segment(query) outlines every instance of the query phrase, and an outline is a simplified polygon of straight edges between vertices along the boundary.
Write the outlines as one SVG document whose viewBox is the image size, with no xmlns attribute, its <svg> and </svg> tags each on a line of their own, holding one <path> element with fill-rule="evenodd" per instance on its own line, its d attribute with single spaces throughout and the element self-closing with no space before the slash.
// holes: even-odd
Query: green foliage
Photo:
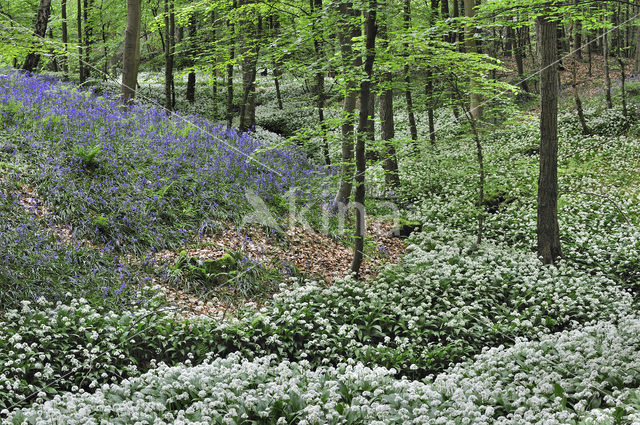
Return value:
<svg viewBox="0 0 640 425">
<path fill-rule="evenodd" d="M 100 163 L 100 154 L 103 148 L 102 144 L 97 144 L 90 146 L 81 146 L 74 148 L 74 152 L 78 157 L 81 161 L 85 168 L 90 170 L 94 169 L 98 167 Z"/>
</svg>

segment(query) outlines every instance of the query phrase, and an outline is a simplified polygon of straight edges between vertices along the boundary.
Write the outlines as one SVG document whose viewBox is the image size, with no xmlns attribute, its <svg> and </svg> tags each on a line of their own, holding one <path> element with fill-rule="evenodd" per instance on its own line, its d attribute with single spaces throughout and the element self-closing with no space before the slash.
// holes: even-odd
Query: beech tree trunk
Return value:
<svg viewBox="0 0 640 425">
<path fill-rule="evenodd" d="M 36 17 L 34 35 L 39 39 L 45 38 L 48 22 L 50 14 L 51 4 L 51 0 L 41 0 L 39 8 Z M 24 71 L 32 72 L 38 65 L 40 58 L 40 54 L 36 51 L 35 48 L 28 54 L 22 67 Z M 35 43 L 41 43 L 38 39 Z"/>
<path fill-rule="evenodd" d="M 255 126 L 255 83 L 257 71 L 257 63 L 259 51 L 258 39 L 261 29 L 261 17 L 258 17 L 257 28 L 250 19 L 244 20 L 241 26 L 245 38 L 243 42 L 242 63 L 243 96 L 240 113 L 239 131 L 247 131 Z"/>
<path fill-rule="evenodd" d="M 353 185 L 354 169 L 354 115 L 358 95 L 357 84 L 352 72 L 348 72 L 343 108 L 344 119 L 341 125 L 342 140 L 341 153 L 341 177 L 340 186 L 335 198 L 335 203 L 339 206 L 348 204 L 350 199 Z M 361 57 L 353 52 L 352 40 L 360 35 L 360 30 L 352 21 L 357 15 L 351 3 L 341 2 L 339 8 L 341 15 L 345 17 L 345 21 L 341 21 L 338 35 L 339 39 L 342 59 L 345 70 L 358 71 L 362 65 Z"/>
<path fill-rule="evenodd" d="M 235 51 L 234 44 L 230 45 L 229 59 L 229 63 L 227 66 L 227 74 L 226 78 L 227 88 L 227 93 L 226 118 L 227 128 L 232 128 L 233 113 L 233 109 L 234 87 L 233 83 L 234 71 Z M 227 26 L 231 34 L 234 34 L 235 30 L 234 25 L 231 20 L 227 20 Z M 236 0 L 233 0 L 232 7 L 233 11 L 237 6 Z"/>
<path fill-rule="evenodd" d="M 382 165 L 385 175 L 385 184 L 387 188 L 396 189 L 400 187 L 399 173 L 395 147 L 393 143 L 395 136 L 394 114 L 393 103 L 393 90 L 391 86 L 393 79 L 391 71 L 385 71 L 381 77 L 381 83 L 383 86 L 383 90 L 380 96 L 380 111 L 381 135 L 384 142 L 383 159 Z M 379 33 L 381 41 L 381 47 L 384 52 L 388 47 L 388 42 L 387 23 L 391 17 L 388 0 L 386 0 L 384 6 L 385 15 L 379 26 Z"/>
<path fill-rule="evenodd" d="M 514 55 L 518 74 L 518 78 L 520 82 L 520 86 L 523 91 L 528 92 L 530 91 L 528 84 L 524 77 L 524 63 L 523 59 L 524 53 L 524 41 L 522 35 L 522 31 L 526 29 L 524 27 L 514 31 Z"/>
<path fill-rule="evenodd" d="M 605 95 L 607 104 L 607 108 L 610 109 L 613 107 L 612 101 L 611 88 L 610 67 L 609 60 L 609 47 L 607 30 L 605 30 L 603 34 L 602 42 L 603 48 L 604 69 L 606 90 Z"/>
<path fill-rule="evenodd" d="M 358 131 L 355 154 L 356 160 L 355 192 L 356 214 L 356 224 L 354 242 L 354 256 L 350 270 L 358 276 L 364 255 L 364 241 L 366 229 L 365 218 L 365 182 L 366 160 L 365 152 L 366 148 L 367 129 L 369 125 L 370 112 L 368 107 L 371 93 L 371 82 L 373 75 L 373 68 L 375 56 L 375 41 L 377 29 L 376 22 L 376 0 L 369 0 L 364 24 L 366 53 L 364 67 L 365 78 L 360 82 L 360 107 Z"/>
<path fill-rule="evenodd" d="M 315 93 L 318 118 L 321 134 L 323 154 L 326 166 L 331 164 L 329 148 L 326 136 L 326 124 L 324 118 L 325 97 L 324 80 L 324 74 L 321 70 L 315 73 L 315 85 L 314 89 Z M 321 34 L 316 34 L 317 30 L 316 20 L 318 15 L 317 14 L 322 11 L 322 0 L 310 0 L 310 7 L 311 11 L 314 15 L 312 23 L 313 40 L 314 50 L 317 62 L 321 63 L 323 59 L 322 47 L 320 43 Z"/>
<path fill-rule="evenodd" d="M 481 120 L 483 111 L 482 110 L 482 100 L 480 95 L 472 92 L 470 96 L 470 109 L 474 119 L 477 120 Z M 465 47 L 468 52 L 476 52 L 478 51 L 473 29 L 471 25 L 465 25 Z M 475 15 L 475 0 L 464 0 L 464 6 L 465 16 L 472 19 Z"/>
<path fill-rule="evenodd" d="M 90 57 L 92 40 L 92 27 L 89 21 L 89 15 L 90 11 L 93 7 L 93 2 L 88 0 L 84 0 L 83 16 L 84 26 L 84 35 L 83 39 L 84 45 L 83 49 L 84 59 L 84 78 L 87 79 L 91 76 L 91 59 Z"/>
<path fill-rule="evenodd" d="M 166 38 L 165 43 L 165 102 L 164 106 L 167 111 L 172 111 L 174 106 L 173 97 L 173 92 L 174 84 L 173 80 L 174 56 L 175 30 L 175 24 L 173 8 L 173 0 L 164 0 L 164 14 L 165 34 Z"/>
<path fill-rule="evenodd" d="M 121 86 L 123 103 L 131 103 L 135 96 L 139 58 L 139 46 L 141 13 L 141 0 L 127 0 L 127 22 L 125 32 L 124 47 L 123 66 L 122 81 Z"/>
<path fill-rule="evenodd" d="M 417 127 L 414 112 L 411 88 L 411 82 L 410 69 L 409 65 L 404 65 L 404 74 L 406 87 L 405 90 L 405 96 L 407 107 L 409 126 L 411 139 L 414 143 L 414 151 L 419 151 L 419 147 L 417 143 L 418 137 Z M 410 0 L 404 0 L 404 11 L 403 15 L 404 21 L 404 27 L 407 32 L 410 28 L 410 15 L 411 11 L 410 4 Z M 407 52 L 409 51 L 409 47 L 408 43 L 405 43 L 404 47 Z M 457 0 L 454 0 L 454 4 L 457 4 Z M 455 7 L 453 11 L 457 10 Z"/>
<path fill-rule="evenodd" d="M 541 73 L 540 92 L 540 130 L 539 169 L 537 205 L 537 246 L 538 254 L 544 264 L 553 264 L 563 256 L 560 244 L 557 211 L 558 189 L 557 164 L 558 146 L 557 121 L 558 103 L 558 68 L 555 64 L 557 57 L 557 23 L 549 20 L 548 14 L 544 13 L 537 18 L 538 39 L 540 42 L 539 57 Z"/>
<path fill-rule="evenodd" d="M 82 83 L 86 80 L 85 68 L 84 59 L 84 47 L 82 33 L 82 0 L 77 0 L 77 22 L 78 44 L 78 49 L 79 71 L 79 82 Z"/>
<path fill-rule="evenodd" d="M 62 36 L 62 40 L 64 47 L 64 54 L 62 62 L 62 66 L 64 74 L 64 78 L 67 79 L 69 70 L 68 65 L 68 35 L 67 12 L 67 0 L 62 0 L 61 2 Z"/>
<path fill-rule="evenodd" d="M 195 58 L 197 50 L 195 36 L 196 38 L 196 17 L 193 13 L 190 17 L 188 29 L 189 41 L 190 58 L 188 62 L 190 67 L 187 84 L 186 91 L 186 100 L 191 103 L 195 102 L 196 73 L 193 67 L 195 66 Z"/>
<path fill-rule="evenodd" d="M 634 70 L 634 74 L 639 74 L 640 72 L 640 24 L 639 24 L 637 25 L 636 26 L 636 36 L 635 53 Z M 638 8 L 639 11 L 640 9 L 640 0 L 636 0 L 636 4 Z"/>
</svg>

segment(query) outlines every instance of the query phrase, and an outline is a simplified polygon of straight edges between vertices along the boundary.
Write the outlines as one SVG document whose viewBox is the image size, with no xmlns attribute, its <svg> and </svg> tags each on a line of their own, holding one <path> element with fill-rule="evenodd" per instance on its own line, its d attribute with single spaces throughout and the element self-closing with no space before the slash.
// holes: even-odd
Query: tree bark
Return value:
<svg viewBox="0 0 640 425">
<path fill-rule="evenodd" d="M 261 29 L 261 17 L 258 16 L 257 28 L 250 19 L 244 19 L 241 25 L 241 28 L 244 34 L 242 58 L 243 99 L 241 104 L 239 130 L 242 131 L 247 131 L 255 126 L 255 85 L 257 70 L 257 63 L 259 51 L 258 39 Z"/>
<path fill-rule="evenodd" d="M 524 41 L 521 33 L 524 29 L 524 27 L 514 31 L 514 55 L 518 74 L 519 84 L 522 90 L 526 92 L 531 91 L 526 80 L 524 77 L 524 63 L 523 59 L 524 51 Z"/>
<path fill-rule="evenodd" d="M 174 34 L 175 28 L 172 24 L 173 6 L 173 0 L 164 0 L 164 14 L 165 34 L 166 38 L 165 43 L 165 101 L 164 106 L 167 111 L 173 111 L 173 79 L 174 57 Z"/>
<path fill-rule="evenodd" d="M 88 0 L 84 0 L 83 16 L 84 26 L 84 38 L 83 36 L 84 45 L 83 51 L 84 57 L 84 78 L 87 79 L 91 76 L 91 59 L 90 57 L 92 40 L 92 27 L 89 21 L 89 14 L 93 6 L 93 2 Z"/>
<path fill-rule="evenodd" d="M 194 13 L 190 17 L 188 29 L 189 43 L 189 56 L 190 54 L 189 63 L 190 69 L 188 74 L 188 78 L 186 90 L 186 100 L 191 103 L 195 102 L 196 74 L 194 67 L 195 65 L 195 58 L 197 51 L 195 38 L 197 29 L 196 28 L 196 17 Z"/>
<path fill-rule="evenodd" d="M 555 62 L 557 58 L 557 24 L 549 19 L 548 14 L 544 13 L 537 18 L 538 40 L 540 40 L 539 57 L 541 73 L 540 92 L 540 132 L 539 169 L 537 205 L 537 246 L 538 254 L 544 264 L 553 264 L 563 256 L 560 244 L 557 211 L 558 189 L 557 164 L 558 141 L 557 126 L 558 98 L 558 68 Z"/>
<path fill-rule="evenodd" d="M 122 99 L 123 103 L 131 103 L 135 96 L 139 58 L 139 40 L 141 16 L 141 0 L 127 0 L 127 22 L 125 32 L 124 47 L 123 68 L 121 88 L 122 90 Z"/>
<path fill-rule="evenodd" d="M 482 100 L 480 95 L 472 92 L 470 96 L 470 109 L 474 119 L 478 121 L 482 119 Z M 474 35 L 474 31 L 471 25 L 465 25 L 465 48 L 467 52 L 477 52 L 478 50 Z M 472 19 L 475 15 L 475 0 L 464 0 L 464 6 L 465 16 Z M 473 84 L 472 89 L 473 91 Z"/>
<path fill-rule="evenodd" d="M 636 34 L 635 53 L 634 70 L 634 74 L 639 74 L 640 72 L 640 24 L 639 24 L 637 25 L 636 26 Z M 639 11 L 640 9 L 640 0 L 637 0 L 636 3 Z"/>
<path fill-rule="evenodd" d="M 610 67 L 609 60 L 609 50 L 607 30 L 605 30 L 603 34 L 602 42 L 603 48 L 604 69 L 606 90 L 605 95 L 607 104 L 607 108 L 610 109 L 613 107 L 612 101 L 611 88 Z"/>
<path fill-rule="evenodd" d="M 86 77 L 85 73 L 84 54 L 84 47 L 82 33 L 82 0 L 77 0 L 77 21 L 78 43 L 78 49 L 79 71 L 79 82 L 82 83 L 85 81 Z"/>
<path fill-rule="evenodd" d="M 51 8 L 51 0 L 41 0 L 39 8 L 36 17 L 34 34 L 38 39 L 35 43 L 40 43 L 39 39 L 43 39 L 45 37 Z M 40 56 L 35 47 L 29 53 L 26 58 L 22 68 L 26 71 L 31 72 L 37 67 L 40 59 Z"/>
<path fill-rule="evenodd" d="M 393 88 L 392 90 L 393 77 L 390 71 L 386 70 L 382 73 L 381 80 L 383 90 L 380 96 L 380 111 L 381 135 L 384 142 L 383 159 L 382 166 L 385 173 L 385 186 L 391 189 L 396 189 L 400 187 L 398 164 L 395 147 L 393 143 L 395 136 L 394 114 L 393 103 Z M 385 0 L 383 7 L 386 15 L 380 20 L 379 29 L 379 37 L 381 41 L 381 47 L 384 52 L 388 47 L 388 39 L 387 24 L 390 20 L 391 16 L 389 9 L 389 0 Z M 447 3 L 444 0 L 443 4 Z"/>
<path fill-rule="evenodd" d="M 348 204 L 350 199 L 353 185 L 354 169 L 354 115 L 357 99 L 357 85 L 353 75 L 350 71 L 359 70 L 362 65 L 361 57 L 353 52 L 352 40 L 360 35 L 359 27 L 352 22 L 357 16 L 351 3 L 343 2 L 339 5 L 340 14 L 344 17 L 339 26 L 338 34 L 343 64 L 348 73 L 347 78 L 343 108 L 344 119 L 341 125 L 342 142 L 341 151 L 341 178 L 340 185 L 334 201 L 338 206 Z"/>
<path fill-rule="evenodd" d="M 318 118 L 321 134 L 323 154 L 326 166 L 331 164 L 328 142 L 326 135 L 326 124 L 324 118 L 325 97 L 324 80 L 324 74 L 322 71 L 318 70 L 315 75 L 315 85 L 314 89 L 315 93 Z M 322 63 L 324 59 L 320 42 L 321 35 L 316 34 L 317 28 L 316 21 L 322 9 L 322 0 L 310 0 L 310 8 L 313 15 L 312 20 L 313 45 L 317 63 Z"/>
<path fill-rule="evenodd" d="M 235 50 L 234 44 L 230 45 L 229 60 L 226 71 L 227 73 L 226 77 L 227 91 L 226 118 L 227 128 L 232 128 L 233 113 L 233 109 L 234 87 L 233 82 L 234 72 Z M 235 34 L 235 27 L 231 20 L 227 19 L 227 25 L 228 29 L 231 34 Z M 236 0 L 233 0 L 232 6 L 232 10 L 236 9 L 237 5 Z"/>
<path fill-rule="evenodd" d="M 64 47 L 64 54 L 62 62 L 62 66 L 64 74 L 64 79 L 67 79 L 69 70 L 68 65 L 68 35 L 67 12 L 67 0 L 61 0 L 61 8 L 62 30 L 62 40 Z"/>
<path fill-rule="evenodd" d="M 360 84 L 360 109 L 358 130 L 355 155 L 356 159 L 355 193 L 356 213 L 356 224 L 354 242 L 354 254 L 351 269 L 358 276 L 364 255 L 364 241 L 366 230 L 364 204 L 365 200 L 366 142 L 370 113 L 368 106 L 371 92 L 371 85 L 375 55 L 375 41 L 377 29 L 376 22 L 376 13 L 377 7 L 376 0 L 369 0 L 364 26 L 365 34 L 365 55 L 364 69 L 365 77 Z"/>
<path fill-rule="evenodd" d="M 414 112 L 411 88 L 411 81 L 410 68 L 407 63 L 404 67 L 404 77 L 406 86 L 405 91 L 405 98 L 407 106 L 408 119 L 411 138 L 413 142 L 415 152 L 419 152 L 419 147 L 417 143 L 418 137 L 417 127 Z M 410 28 L 410 15 L 411 11 L 410 4 L 411 0 L 404 0 L 404 11 L 403 15 L 404 23 L 404 29 L 408 32 Z M 408 55 L 409 50 L 409 46 L 406 42 L 404 47 Z M 457 4 L 457 0 L 454 0 L 454 4 Z"/>
</svg>

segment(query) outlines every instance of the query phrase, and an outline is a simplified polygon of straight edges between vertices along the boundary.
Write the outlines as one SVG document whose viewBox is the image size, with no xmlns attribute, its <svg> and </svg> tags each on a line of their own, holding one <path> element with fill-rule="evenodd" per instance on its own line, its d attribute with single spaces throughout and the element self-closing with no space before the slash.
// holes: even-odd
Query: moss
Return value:
<svg viewBox="0 0 640 425">
<path fill-rule="evenodd" d="M 414 231 L 421 231 L 423 225 L 421 222 L 402 219 L 398 219 L 398 221 L 396 225 L 392 231 L 393 236 L 401 238 L 407 238 Z"/>
</svg>

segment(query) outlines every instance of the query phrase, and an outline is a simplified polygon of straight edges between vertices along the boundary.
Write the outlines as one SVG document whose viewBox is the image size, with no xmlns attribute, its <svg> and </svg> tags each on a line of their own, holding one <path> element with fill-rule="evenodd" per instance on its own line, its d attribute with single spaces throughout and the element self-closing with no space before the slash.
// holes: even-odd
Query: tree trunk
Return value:
<svg viewBox="0 0 640 425">
<path fill-rule="evenodd" d="M 83 51 L 84 55 L 84 78 L 87 79 L 91 76 L 91 59 L 90 57 L 92 40 L 92 27 L 89 21 L 89 13 L 93 7 L 93 3 L 88 0 L 84 0 L 83 16 L 84 24 L 84 35 L 83 39 L 84 43 L 84 47 Z"/>
<path fill-rule="evenodd" d="M 636 25 L 636 36 L 635 53 L 634 70 L 634 74 L 639 74 L 640 72 L 640 23 Z M 639 11 L 640 9 L 640 0 L 637 0 L 636 3 Z"/>
<path fill-rule="evenodd" d="M 195 38 L 197 29 L 196 28 L 196 17 L 194 13 L 190 17 L 188 29 L 189 41 L 190 57 L 189 62 L 190 69 L 188 74 L 188 78 L 186 90 L 186 100 L 191 103 L 194 103 L 195 99 L 196 77 L 196 73 L 194 68 L 195 64 L 195 58 L 197 51 Z"/>
<path fill-rule="evenodd" d="M 358 276 L 364 255 L 364 241 L 366 229 L 365 218 L 365 182 L 366 160 L 365 155 L 367 131 L 370 113 L 368 106 L 371 92 L 371 85 L 375 55 L 375 41 L 377 29 L 376 22 L 376 11 L 377 7 L 376 0 L 369 0 L 369 5 L 364 24 L 366 53 L 364 67 L 365 78 L 360 82 L 360 109 L 358 130 L 355 155 L 356 159 L 355 193 L 356 213 L 356 224 L 354 242 L 354 255 L 350 270 Z"/>
<path fill-rule="evenodd" d="M 441 0 L 440 10 L 441 12 L 441 18 L 443 19 L 447 19 L 449 16 L 449 4 L 448 0 Z"/>
<path fill-rule="evenodd" d="M 173 111 L 173 79 L 174 57 L 174 34 L 175 28 L 172 24 L 173 6 L 173 0 L 164 0 L 164 14 L 165 34 L 166 38 L 165 43 L 165 102 L 164 106 L 167 111 Z"/>
<path fill-rule="evenodd" d="M 385 175 L 385 184 L 388 189 L 396 189 L 400 187 L 398 165 L 395 147 L 393 143 L 395 135 L 393 99 L 393 88 L 392 90 L 393 77 L 391 71 L 384 71 L 381 77 L 381 83 L 383 86 L 383 90 L 380 96 L 380 109 L 381 137 L 384 142 L 383 159 L 382 165 Z M 383 5 L 385 16 L 380 20 L 379 31 L 382 52 L 388 49 L 388 41 L 387 22 L 389 22 L 392 16 L 389 9 L 389 0 L 386 0 Z M 442 3 L 446 4 L 446 0 Z"/>
<path fill-rule="evenodd" d="M 459 1 L 460 0 L 452 0 L 453 5 L 452 12 L 452 18 L 457 18 L 460 16 Z M 452 34 L 452 42 L 461 41 L 462 41 L 461 35 L 458 31 L 454 30 Z"/>
<path fill-rule="evenodd" d="M 67 0 L 62 0 L 61 3 L 62 32 L 62 40 L 64 47 L 64 53 L 62 62 L 62 66 L 64 74 L 64 79 L 68 79 L 68 74 L 69 70 L 68 65 L 68 35 L 67 12 Z"/>
<path fill-rule="evenodd" d="M 512 31 L 513 40 L 512 42 L 513 50 L 513 54 L 515 61 L 518 75 L 519 85 L 523 91 L 528 92 L 530 90 L 527 82 L 524 76 L 524 63 L 523 59 L 524 49 L 524 42 L 522 34 L 522 30 L 525 28 L 519 28 Z"/>
<path fill-rule="evenodd" d="M 538 193 L 537 200 L 537 242 L 538 254 L 544 264 L 553 264 L 563 256 L 560 244 L 557 211 L 558 189 L 557 166 L 558 139 L 557 130 L 558 95 L 558 68 L 555 64 L 557 57 L 557 23 L 550 20 L 546 12 L 537 18 L 538 40 L 540 40 L 539 57 L 541 73 L 540 92 L 540 135 Z"/>
<path fill-rule="evenodd" d="M 276 92 L 276 96 L 278 107 L 279 110 L 283 110 L 283 104 L 281 92 L 280 87 L 280 80 L 281 72 L 278 66 L 274 62 L 274 69 L 273 71 L 275 88 Z"/>
<path fill-rule="evenodd" d="M 586 36 L 587 34 L 588 41 L 587 45 L 588 61 L 588 68 L 587 75 L 592 78 L 592 64 L 593 66 L 592 57 L 592 53 L 593 49 L 592 44 L 592 40 L 590 34 L 591 34 L 588 30 Z"/>
<path fill-rule="evenodd" d="M 361 68 L 362 64 L 360 55 L 354 54 L 352 44 L 354 39 L 360 35 L 360 30 L 352 21 L 357 15 L 353 8 L 351 3 L 343 2 L 339 5 L 340 15 L 346 18 L 339 26 L 339 37 L 342 59 L 344 67 L 347 71 L 346 89 L 343 106 L 343 120 L 341 126 L 342 139 L 341 154 L 341 177 L 340 186 L 335 198 L 335 203 L 339 206 L 348 204 L 352 191 L 354 172 L 354 115 L 357 99 L 357 85 L 353 73 Z"/>
<path fill-rule="evenodd" d="M 621 96 L 622 100 L 623 114 L 625 117 L 628 115 L 626 98 L 626 82 L 625 67 L 625 63 L 621 52 L 617 58 L 620 69 L 621 77 Z"/>
<path fill-rule="evenodd" d="M 571 84 L 575 103 L 583 134 L 586 135 L 591 134 L 585 118 L 581 99 L 579 93 L 577 81 L 577 72 L 578 50 L 574 50 L 570 56 L 571 76 L 572 77 Z M 574 29 L 577 28 L 577 22 L 572 20 L 569 26 L 569 44 L 573 46 Z"/>
<path fill-rule="evenodd" d="M 125 32 L 123 64 L 122 83 L 122 99 L 123 103 L 131 103 L 135 96 L 139 58 L 139 40 L 141 16 L 141 0 L 127 0 L 127 20 Z"/>
<path fill-rule="evenodd" d="M 405 96 L 407 107 L 409 126 L 411 139 L 414 143 L 414 151 L 419 152 L 419 147 L 417 143 L 418 137 L 417 127 L 415 119 L 411 89 L 411 83 L 410 68 L 407 63 L 404 67 L 404 74 L 406 87 L 405 90 Z M 410 15 L 411 11 L 410 4 L 410 0 L 404 0 L 404 11 L 403 15 L 404 21 L 404 29 L 408 32 L 410 28 Z M 408 55 L 409 50 L 409 46 L 407 42 L 404 47 Z M 454 0 L 454 4 L 457 4 L 457 0 Z M 457 10 L 455 7 L 453 11 Z"/>
<path fill-rule="evenodd" d="M 39 8 L 36 17 L 34 34 L 37 39 L 41 39 L 45 37 L 51 8 L 51 0 L 41 0 Z M 22 69 L 31 73 L 37 66 L 40 59 L 40 55 L 36 50 L 35 52 L 35 45 L 31 52 L 27 56 Z M 37 40 L 35 43 L 39 44 L 40 40 Z"/>
<path fill-rule="evenodd" d="M 398 165 L 395 147 L 392 142 L 395 136 L 393 109 L 393 89 L 385 89 L 380 97 L 380 109 L 381 131 L 382 138 L 385 142 L 384 159 L 382 166 L 385 172 L 385 183 L 388 188 L 399 188 L 400 186 Z M 390 81 L 391 77 L 390 73 L 384 78 Z"/>
<path fill-rule="evenodd" d="M 77 21 L 78 43 L 78 49 L 79 71 L 79 82 L 82 83 L 85 81 L 86 77 L 85 73 L 84 54 L 84 49 L 82 33 L 82 0 L 77 0 Z"/>
<path fill-rule="evenodd" d="M 470 109 L 474 119 L 478 121 L 482 119 L 482 100 L 480 95 L 472 92 L 470 98 Z M 471 25 L 465 25 L 465 45 L 466 51 L 470 53 L 477 52 L 478 50 L 474 35 L 474 31 Z M 472 19 L 475 15 L 475 0 L 464 0 L 464 6 L 465 16 Z M 472 90 L 473 92 L 473 84 L 472 86 Z"/>
<path fill-rule="evenodd" d="M 249 19 L 244 20 L 241 28 L 245 35 L 243 43 L 242 66 L 243 90 L 243 96 L 240 113 L 239 131 L 247 131 L 255 126 L 255 85 L 257 70 L 257 63 L 259 51 L 258 39 L 261 29 L 261 18 L 258 17 L 257 29 L 252 21 Z"/>
<path fill-rule="evenodd" d="M 576 59 L 582 60 L 583 55 L 582 54 L 582 23 L 580 19 L 575 19 L 574 36 L 574 40 L 573 49 Z M 578 4 L 578 0 L 574 0 L 574 4 Z"/>
<path fill-rule="evenodd" d="M 324 73 L 321 71 L 317 71 L 315 75 L 315 85 L 314 90 L 316 98 L 316 103 L 321 134 L 323 154 L 326 166 L 331 164 L 328 142 L 326 135 L 326 124 L 324 118 L 325 97 L 324 82 Z M 324 60 L 320 43 L 321 34 L 316 34 L 317 30 L 316 21 L 322 9 L 322 0 L 310 0 L 310 8 L 313 15 L 312 20 L 313 45 L 317 63 L 322 63 Z"/>
<path fill-rule="evenodd" d="M 609 51 L 607 30 L 605 30 L 603 34 L 602 45 L 603 43 L 603 51 L 605 82 L 606 88 L 605 95 L 607 104 L 607 108 L 610 109 L 613 107 L 612 101 L 611 90 L 610 65 L 609 64 Z"/>
<path fill-rule="evenodd" d="M 431 145 L 435 145 L 436 141 L 435 126 L 434 114 L 433 95 L 433 74 L 431 70 L 428 70 L 426 74 L 427 79 L 425 92 L 426 96 L 427 104 L 428 126 L 429 130 L 429 137 Z"/>
<path fill-rule="evenodd" d="M 229 62 L 227 66 L 227 74 L 226 78 L 227 88 L 227 94 L 226 117 L 227 129 L 232 127 L 233 112 L 233 108 L 234 88 L 233 81 L 235 54 L 235 48 L 233 43 L 230 47 L 229 58 Z M 228 30 L 232 34 L 236 33 L 235 32 L 234 24 L 228 18 L 227 23 Z M 237 4 L 235 0 L 233 0 L 232 6 L 232 10 L 236 9 Z"/>
</svg>

